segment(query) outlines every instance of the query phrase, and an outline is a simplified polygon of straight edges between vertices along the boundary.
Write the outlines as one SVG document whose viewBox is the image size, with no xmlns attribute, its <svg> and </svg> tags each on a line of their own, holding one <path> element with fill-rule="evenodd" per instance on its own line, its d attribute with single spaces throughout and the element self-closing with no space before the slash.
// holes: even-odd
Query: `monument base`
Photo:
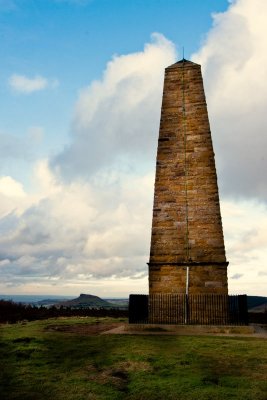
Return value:
<svg viewBox="0 0 267 400">
<path fill-rule="evenodd" d="M 129 323 L 138 324 L 160 324 L 189 325 L 248 325 L 247 299 L 246 295 L 208 294 L 185 294 L 167 293 L 165 294 L 135 295 L 130 295 L 129 304 Z"/>
</svg>

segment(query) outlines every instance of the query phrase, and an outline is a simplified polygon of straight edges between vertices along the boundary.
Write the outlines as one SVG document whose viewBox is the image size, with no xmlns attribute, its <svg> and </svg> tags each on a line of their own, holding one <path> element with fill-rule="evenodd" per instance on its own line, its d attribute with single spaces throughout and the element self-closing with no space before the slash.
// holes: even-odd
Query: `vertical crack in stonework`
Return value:
<svg viewBox="0 0 267 400">
<path fill-rule="evenodd" d="M 227 294 L 227 263 L 226 259 L 219 201 L 216 170 L 209 122 L 200 65 L 185 60 L 181 61 L 166 68 L 165 74 L 157 156 L 154 201 L 149 269 L 149 286 L 150 294 L 161 293 L 185 293 L 186 287 L 186 266 L 190 267 L 189 293 L 214 293 Z"/>
</svg>

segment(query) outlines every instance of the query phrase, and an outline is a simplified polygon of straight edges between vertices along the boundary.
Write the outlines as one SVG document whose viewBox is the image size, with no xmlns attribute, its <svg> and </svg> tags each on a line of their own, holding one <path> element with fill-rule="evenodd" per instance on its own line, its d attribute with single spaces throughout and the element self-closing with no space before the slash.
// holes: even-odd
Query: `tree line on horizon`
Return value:
<svg viewBox="0 0 267 400">
<path fill-rule="evenodd" d="M 72 307 L 60 306 L 60 307 L 53 305 L 49 307 L 30 305 L 20 303 L 16 303 L 10 300 L 0 300 L 0 323 L 14 323 L 22 321 L 30 321 L 46 319 L 50 318 L 67 317 L 79 316 L 84 317 L 103 317 L 124 318 L 128 318 L 128 309 L 92 307 Z M 249 312 L 249 323 L 267 324 L 267 310 L 264 312 Z"/>
<path fill-rule="evenodd" d="M 128 317 L 128 310 L 116 308 L 89 308 L 68 307 L 62 306 L 58 307 L 54 306 L 46 307 L 42 306 L 38 307 L 33 305 L 28 305 L 20 303 L 16 303 L 10 300 L 0 300 L 0 323 L 15 323 L 21 321 L 29 321 L 61 317 L 68 317 L 79 316 L 84 317 L 88 316 L 95 317 L 103 317 L 126 318 Z"/>
</svg>

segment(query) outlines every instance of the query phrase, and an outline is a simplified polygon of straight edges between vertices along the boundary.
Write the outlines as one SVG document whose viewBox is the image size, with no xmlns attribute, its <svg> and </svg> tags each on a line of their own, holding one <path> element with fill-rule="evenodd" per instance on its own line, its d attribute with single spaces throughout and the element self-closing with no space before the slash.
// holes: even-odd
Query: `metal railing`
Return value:
<svg viewBox="0 0 267 400">
<path fill-rule="evenodd" d="M 202 294 L 154 294 L 152 295 L 130 295 L 129 304 L 129 323 L 136 324 L 157 324 L 198 325 L 248 325 L 247 296 L 245 295 Z"/>
</svg>

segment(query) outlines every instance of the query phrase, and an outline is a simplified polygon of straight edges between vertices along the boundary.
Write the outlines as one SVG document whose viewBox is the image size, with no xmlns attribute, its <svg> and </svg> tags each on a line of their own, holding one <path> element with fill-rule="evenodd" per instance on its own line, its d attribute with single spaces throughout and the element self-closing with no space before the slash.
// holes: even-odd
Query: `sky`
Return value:
<svg viewBox="0 0 267 400">
<path fill-rule="evenodd" d="M 88 293 L 106 297 L 126 297 L 131 293 L 148 293 L 147 264 L 149 257 L 156 150 L 159 125 L 164 69 L 184 56 L 202 66 L 203 76 L 216 160 L 226 252 L 229 263 L 228 272 L 229 293 L 267 296 L 267 194 L 266 175 L 267 121 L 266 116 L 267 82 L 267 4 L 265 0 L 57 0 L 0 0 L 0 277 L 0 294 L 39 294 L 76 295 Z"/>
</svg>

